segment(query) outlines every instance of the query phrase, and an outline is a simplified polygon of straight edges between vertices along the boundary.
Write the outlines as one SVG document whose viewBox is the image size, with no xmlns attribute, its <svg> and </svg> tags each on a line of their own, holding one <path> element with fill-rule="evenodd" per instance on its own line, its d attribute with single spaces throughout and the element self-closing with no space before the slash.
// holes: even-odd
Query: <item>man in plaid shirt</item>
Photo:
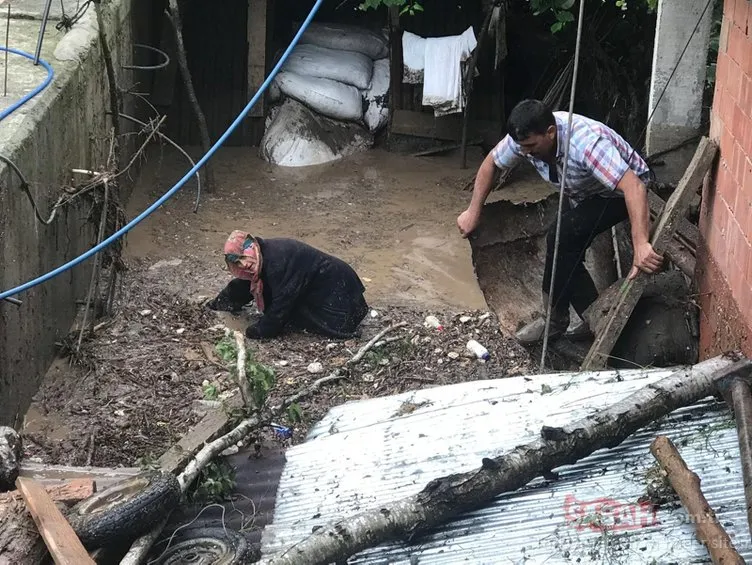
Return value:
<svg viewBox="0 0 752 565">
<path fill-rule="evenodd" d="M 564 188 L 568 203 L 562 216 L 559 248 L 552 300 L 550 339 L 561 337 L 569 326 L 569 304 L 581 316 L 599 295 L 583 263 L 585 252 L 597 235 L 626 219 L 630 218 L 635 261 L 628 277 L 633 279 L 639 271 L 651 273 L 660 268 L 663 259 L 654 250 L 649 240 L 649 209 L 645 184 L 651 176 L 648 166 L 621 136 L 604 124 L 579 115 L 573 115 L 571 138 L 568 140 L 568 112 L 553 112 L 539 100 L 523 100 L 511 111 L 507 124 L 508 134 L 486 157 L 477 174 L 472 200 L 468 208 L 456 220 L 463 238 L 469 236 L 479 225 L 482 207 L 492 188 L 495 168 L 506 169 L 526 158 L 545 180 L 559 188 L 566 143 L 570 143 L 567 172 Z M 551 281 L 555 234 L 555 224 L 549 229 L 543 283 L 543 307 L 547 307 Z M 546 317 L 541 317 L 521 329 L 516 335 L 521 344 L 530 345 L 542 340 Z"/>
</svg>

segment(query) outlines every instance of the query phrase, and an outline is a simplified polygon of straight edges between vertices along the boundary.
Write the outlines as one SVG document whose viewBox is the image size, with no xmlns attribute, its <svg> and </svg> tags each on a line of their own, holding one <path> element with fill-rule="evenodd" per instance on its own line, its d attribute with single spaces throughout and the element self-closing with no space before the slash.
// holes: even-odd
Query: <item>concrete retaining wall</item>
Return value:
<svg viewBox="0 0 752 565">
<path fill-rule="evenodd" d="M 71 168 L 99 169 L 104 165 L 109 147 L 110 118 L 106 114 L 109 108 L 108 87 L 93 4 L 82 20 L 62 38 L 50 21 L 43 57 L 54 67 L 56 76 L 51 86 L 21 110 L 0 123 L 0 152 L 14 161 L 29 180 L 34 197 L 45 216 L 58 197 L 63 185 L 71 185 Z M 0 301 L 0 424 L 18 425 L 56 353 L 56 342 L 68 333 L 76 313 L 76 301 L 85 297 L 92 264 L 92 260 L 46 283 L 17 296 L 24 304 L 19 307 Z M 51 225 L 45 226 L 35 220 L 32 206 L 22 190 L 20 180 L 3 163 L 0 167 L 0 287 L 5 290 L 45 273 L 78 255 L 94 243 L 95 235 L 85 220 L 89 210 L 81 204 L 62 208 Z M 132 60 L 133 27 L 131 13 L 133 0 L 103 2 L 106 32 L 121 87 L 133 83 L 134 77 L 120 67 Z M 32 51 L 40 23 L 11 19 L 11 28 L 28 26 L 29 43 L 19 48 Z M 29 61 L 27 69 L 18 76 L 20 81 L 33 72 Z"/>
</svg>

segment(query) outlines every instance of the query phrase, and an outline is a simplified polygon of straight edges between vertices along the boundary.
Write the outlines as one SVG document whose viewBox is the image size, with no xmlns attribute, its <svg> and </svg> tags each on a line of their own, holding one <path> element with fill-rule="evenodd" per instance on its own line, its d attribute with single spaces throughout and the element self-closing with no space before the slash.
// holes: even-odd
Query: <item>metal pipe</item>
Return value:
<svg viewBox="0 0 752 565">
<path fill-rule="evenodd" d="M 18 299 L 10 297 L 7 297 L 3 299 L 3 300 L 11 303 L 17 306 L 21 306 L 22 305 L 22 301 Z"/>
<path fill-rule="evenodd" d="M 8 71 L 8 50 L 6 50 L 5 53 L 4 84 L 4 92 L 3 96 L 6 97 L 7 95 Z M 11 12 L 11 5 L 9 2 L 8 7 L 6 26 L 6 39 L 5 46 L 10 48 L 9 41 L 9 35 Z"/>
<path fill-rule="evenodd" d="M 734 378 L 730 385 L 730 392 L 733 404 L 734 416 L 738 434 L 747 512 L 748 525 L 752 533 L 752 427 L 752 394 L 749 383 L 744 378 Z"/>
<path fill-rule="evenodd" d="M 51 7 L 52 0 L 46 0 L 43 14 L 41 26 L 36 49 L 34 61 L 35 66 L 39 64 L 39 60 L 45 31 L 48 20 Z"/>
</svg>

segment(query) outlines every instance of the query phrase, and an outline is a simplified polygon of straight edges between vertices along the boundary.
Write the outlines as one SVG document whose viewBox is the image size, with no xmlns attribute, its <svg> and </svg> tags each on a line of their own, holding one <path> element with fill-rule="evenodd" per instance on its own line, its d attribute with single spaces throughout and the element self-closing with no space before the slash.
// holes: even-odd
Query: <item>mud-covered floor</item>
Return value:
<svg viewBox="0 0 752 565">
<path fill-rule="evenodd" d="M 489 314 L 474 274 L 469 243 L 458 235 L 454 219 L 471 197 L 463 188 L 474 173 L 475 163 L 463 171 L 456 155 L 416 159 L 375 150 L 330 165 L 303 169 L 277 169 L 258 159 L 253 148 L 226 148 L 213 161 L 217 183 L 214 193 L 203 192 L 198 213 L 193 212 L 196 194 L 193 180 L 174 198 L 129 234 L 126 251 L 128 270 L 116 317 L 102 326 L 85 344 L 77 366 L 62 358 L 52 367 L 25 420 L 26 455 L 55 464 L 133 465 L 159 456 L 201 417 L 194 407 L 205 395 L 205 381 L 222 393 L 232 388 L 229 371 L 214 351 L 226 328 L 244 329 L 253 311 L 237 317 L 205 311 L 201 305 L 229 280 L 220 248 L 232 229 L 245 229 L 263 237 L 285 236 L 300 239 L 345 259 L 355 267 L 367 288 L 366 298 L 376 312 L 365 319 L 362 338 L 348 342 L 332 342 L 308 335 L 294 335 L 251 345 L 256 360 L 273 368 L 277 377 L 274 398 L 280 398 L 345 363 L 372 335 L 398 320 L 408 325 L 391 336 L 397 339 L 372 352 L 352 370 L 349 379 L 325 389 L 302 404 L 303 422 L 294 423 L 294 441 L 301 441 L 308 427 L 332 406 L 349 400 L 474 379 L 529 373 L 536 369 L 527 352 L 499 331 L 497 316 Z M 156 150 L 150 154 L 129 201 L 128 217 L 136 215 L 180 178 L 189 167 L 176 156 Z M 473 337 L 490 349 L 491 361 L 482 363 L 467 354 L 465 344 Z M 504 195 L 518 201 L 528 198 L 524 190 L 541 191 L 538 183 L 513 185 Z M 423 327 L 427 314 L 436 314 L 446 327 L 440 332 Z M 308 365 L 321 362 L 321 373 L 309 373 Z"/>
</svg>

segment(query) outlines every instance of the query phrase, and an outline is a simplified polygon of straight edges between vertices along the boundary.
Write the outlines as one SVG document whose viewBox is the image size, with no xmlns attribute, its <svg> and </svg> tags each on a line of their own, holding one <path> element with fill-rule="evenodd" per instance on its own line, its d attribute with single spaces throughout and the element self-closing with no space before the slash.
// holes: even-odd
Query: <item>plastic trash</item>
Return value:
<svg viewBox="0 0 752 565">
<path fill-rule="evenodd" d="M 429 328 L 433 328 L 441 331 L 443 328 L 443 326 L 437 317 L 432 315 L 430 315 L 425 318 L 424 322 L 424 326 Z"/>
<path fill-rule="evenodd" d="M 466 345 L 467 349 L 475 355 L 478 359 L 487 360 L 490 358 L 490 354 L 488 350 L 476 340 L 469 340 Z"/>
<path fill-rule="evenodd" d="M 292 437 L 293 433 L 291 429 L 287 427 L 277 424 L 271 422 L 270 427 L 279 438 L 284 439 L 289 439 Z"/>
</svg>

